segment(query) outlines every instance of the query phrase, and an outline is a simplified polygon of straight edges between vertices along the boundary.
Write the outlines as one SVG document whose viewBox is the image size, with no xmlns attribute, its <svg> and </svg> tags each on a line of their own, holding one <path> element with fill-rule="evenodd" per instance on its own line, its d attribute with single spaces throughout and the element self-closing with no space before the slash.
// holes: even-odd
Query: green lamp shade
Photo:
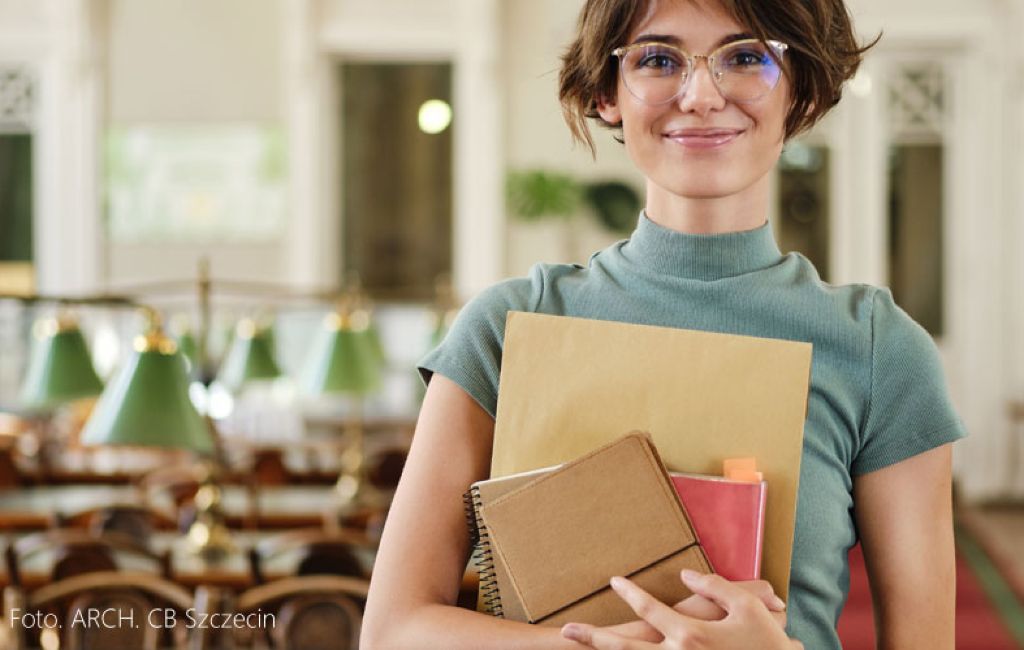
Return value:
<svg viewBox="0 0 1024 650">
<path fill-rule="evenodd" d="M 380 384 L 380 363 L 371 338 L 366 335 L 368 330 L 329 326 L 322 331 L 314 347 L 304 378 L 303 387 L 307 393 L 314 394 L 333 393 L 337 392 L 360 394 L 367 393 L 373 390 Z"/>
<path fill-rule="evenodd" d="M 198 347 L 194 334 L 190 331 L 184 331 L 177 339 L 177 346 L 182 355 L 188 362 L 188 367 L 191 371 L 196 368 L 197 353 Z"/>
<path fill-rule="evenodd" d="M 49 408 L 77 399 L 99 395 L 103 389 L 103 385 L 92 364 L 82 332 L 76 326 L 49 332 L 37 337 L 34 342 L 32 355 L 20 397 L 21 403 L 30 408 Z"/>
<path fill-rule="evenodd" d="M 235 392 L 251 381 L 265 379 L 273 379 L 282 375 L 272 353 L 272 341 L 269 328 L 246 335 L 242 334 L 235 336 L 227 356 L 217 377 L 217 381 L 224 385 L 230 391 Z"/>
<path fill-rule="evenodd" d="M 364 333 L 369 342 L 368 344 L 378 364 L 384 365 L 386 361 L 386 357 L 379 331 L 375 324 L 371 321 Z"/>
<path fill-rule="evenodd" d="M 193 407 L 188 394 L 189 381 L 186 374 L 184 361 L 178 353 L 168 354 L 155 349 L 134 353 L 125 366 L 106 388 L 81 434 L 83 444 L 153 446 L 190 449 L 202 453 L 211 453 L 215 447 L 212 436 L 206 422 Z"/>
</svg>

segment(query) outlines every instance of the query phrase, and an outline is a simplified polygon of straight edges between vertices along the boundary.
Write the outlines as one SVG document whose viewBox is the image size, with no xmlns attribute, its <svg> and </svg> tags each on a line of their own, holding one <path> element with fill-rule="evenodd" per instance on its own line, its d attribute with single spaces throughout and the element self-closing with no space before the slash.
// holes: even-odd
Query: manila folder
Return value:
<svg viewBox="0 0 1024 650">
<path fill-rule="evenodd" d="M 711 474 L 720 472 L 724 458 L 755 456 L 768 485 L 762 575 L 785 601 L 788 597 L 789 574 L 812 351 L 810 343 L 510 311 L 507 318 L 493 449 L 491 474 L 493 478 L 567 462 L 632 430 L 649 431 L 669 471 Z"/>
</svg>

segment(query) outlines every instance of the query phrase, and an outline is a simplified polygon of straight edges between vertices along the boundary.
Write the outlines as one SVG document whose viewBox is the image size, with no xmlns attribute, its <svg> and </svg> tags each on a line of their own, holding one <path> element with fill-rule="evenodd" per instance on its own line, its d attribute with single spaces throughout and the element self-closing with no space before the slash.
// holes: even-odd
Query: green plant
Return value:
<svg viewBox="0 0 1024 650">
<path fill-rule="evenodd" d="M 584 185 L 583 194 L 584 201 L 592 210 L 602 225 L 613 232 L 630 233 L 636 225 L 639 212 L 642 206 L 640 195 L 630 186 L 620 181 L 613 180 L 588 183 Z"/>
<path fill-rule="evenodd" d="M 546 217 L 556 217 L 567 218 L 572 216 L 578 209 L 581 199 L 581 188 L 578 182 L 566 174 L 537 169 L 533 170 L 509 172 L 506 183 L 507 197 L 510 209 L 523 220 L 536 221 Z"/>
<path fill-rule="evenodd" d="M 642 203 L 640 195 L 628 184 L 615 180 L 593 181 L 579 181 L 567 174 L 541 169 L 508 172 L 506 183 L 507 197 L 510 210 L 521 219 L 527 221 L 538 221 L 545 218 L 570 218 L 584 207 L 589 208 L 600 224 L 613 232 L 628 233 L 634 228 Z"/>
</svg>

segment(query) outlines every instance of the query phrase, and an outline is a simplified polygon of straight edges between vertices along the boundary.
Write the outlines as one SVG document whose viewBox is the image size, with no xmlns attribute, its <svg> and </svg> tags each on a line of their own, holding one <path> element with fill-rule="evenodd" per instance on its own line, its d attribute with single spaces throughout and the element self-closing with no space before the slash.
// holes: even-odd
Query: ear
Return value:
<svg viewBox="0 0 1024 650">
<path fill-rule="evenodd" d="M 620 124 L 622 120 L 621 112 L 618 107 L 615 98 L 602 97 L 598 99 L 596 108 L 601 118 L 606 122 L 610 124 Z"/>
</svg>

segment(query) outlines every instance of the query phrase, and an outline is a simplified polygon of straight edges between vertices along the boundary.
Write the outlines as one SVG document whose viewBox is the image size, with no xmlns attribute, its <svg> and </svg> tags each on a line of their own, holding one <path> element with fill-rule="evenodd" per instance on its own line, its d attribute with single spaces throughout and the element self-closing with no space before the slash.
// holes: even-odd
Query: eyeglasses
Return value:
<svg viewBox="0 0 1024 650">
<path fill-rule="evenodd" d="M 619 58 L 622 77 L 626 87 L 635 98 L 648 105 L 666 104 L 683 96 L 694 73 L 697 59 L 705 59 L 714 84 L 723 97 L 733 102 L 751 102 L 764 96 L 777 86 L 781 73 L 782 54 L 789 48 L 786 44 L 772 40 L 746 39 L 725 44 L 708 55 L 691 55 L 674 46 L 658 42 L 643 42 L 617 48 L 610 54 Z"/>
</svg>

